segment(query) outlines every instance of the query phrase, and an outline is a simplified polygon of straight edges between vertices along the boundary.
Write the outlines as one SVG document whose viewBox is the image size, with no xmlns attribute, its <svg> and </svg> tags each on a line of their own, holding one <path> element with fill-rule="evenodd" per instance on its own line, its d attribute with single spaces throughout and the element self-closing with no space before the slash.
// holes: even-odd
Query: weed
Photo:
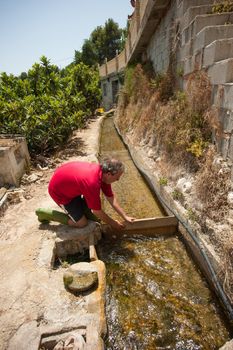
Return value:
<svg viewBox="0 0 233 350">
<path fill-rule="evenodd" d="M 216 13 L 229 12 L 233 12 L 233 1 L 229 0 L 216 0 L 212 8 L 212 13 Z"/>
<path fill-rule="evenodd" d="M 215 161 L 217 153 L 214 147 L 210 147 L 206 153 L 201 167 L 197 174 L 196 183 L 196 187 L 197 193 L 200 199 L 204 203 L 203 209 L 202 216 L 207 217 L 214 220 L 218 222 L 224 219 L 225 214 L 228 209 L 227 196 L 230 189 L 231 184 L 230 177 L 230 171 L 227 167 L 223 172 L 221 168 L 221 164 Z"/>
<path fill-rule="evenodd" d="M 192 153 L 195 157 L 200 158 L 202 156 L 203 156 L 204 151 L 206 148 L 208 144 L 209 143 L 202 141 L 204 140 L 198 140 L 198 139 L 196 140 L 192 143 L 191 143 L 190 147 L 187 148 L 187 151 Z"/>
<path fill-rule="evenodd" d="M 184 201 L 184 197 L 182 193 L 177 189 L 174 189 L 174 192 L 173 190 L 172 195 L 173 199 L 181 203 L 185 202 Z"/>
<path fill-rule="evenodd" d="M 167 178 L 163 177 L 160 177 L 159 179 L 159 183 L 161 186 L 165 186 L 169 183 L 168 182 Z"/>
<path fill-rule="evenodd" d="M 183 77 L 184 73 L 184 69 L 182 67 L 178 67 L 176 73 L 178 77 Z"/>
<path fill-rule="evenodd" d="M 70 263 L 64 260 L 63 262 L 61 259 L 60 263 L 61 261 L 61 267 L 64 268 L 68 268 L 70 265 Z"/>
<path fill-rule="evenodd" d="M 193 222 L 197 221 L 197 216 L 192 208 L 188 208 L 187 211 L 187 216 L 189 220 Z"/>
</svg>

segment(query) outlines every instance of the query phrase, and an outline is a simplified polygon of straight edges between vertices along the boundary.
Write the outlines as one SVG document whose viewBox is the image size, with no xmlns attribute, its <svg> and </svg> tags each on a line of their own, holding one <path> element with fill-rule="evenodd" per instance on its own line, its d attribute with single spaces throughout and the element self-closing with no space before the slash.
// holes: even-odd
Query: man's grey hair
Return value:
<svg viewBox="0 0 233 350">
<path fill-rule="evenodd" d="M 100 161 L 100 165 L 103 173 L 111 173 L 111 175 L 114 175 L 120 172 L 124 172 L 125 168 L 123 163 L 120 161 L 113 158 L 107 157 L 105 158 L 104 158 Z"/>
</svg>

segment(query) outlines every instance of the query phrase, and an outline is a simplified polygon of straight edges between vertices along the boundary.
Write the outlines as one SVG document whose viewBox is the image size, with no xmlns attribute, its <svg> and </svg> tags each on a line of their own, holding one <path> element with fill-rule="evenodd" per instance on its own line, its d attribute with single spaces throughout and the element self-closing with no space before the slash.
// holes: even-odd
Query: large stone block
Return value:
<svg viewBox="0 0 233 350">
<path fill-rule="evenodd" d="M 68 255 L 72 255 L 78 253 L 83 253 L 84 250 L 89 249 L 90 243 L 90 234 L 93 238 L 93 244 L 95 245 L 101 238 L 101 234 L 100 225 L 97 223 L 92 221 L 88 221 L 88 225 L 83 228 L 74 228 L 62 226 L 57 232 L 57 237 L 55 240 L 55 252 L 56 256 L 60 258 L 64 258 Z"/>
<path fill-rule="evenodd" d="M 197 35 L 194 40 L 193 49 L 193 53 L 203 48 L 216 40 L 221 39 L 232 38 L 233 36 L 233 24 L 227 25 L 210 26 L 203 28 Z"/>
<path fill-rule="evenodd" d="M 188 9 L 181 20 L 180 25 L 181 30 L 182 30 L 188 26 L 194 19 L 197 15 L 201 15 L 206 14 L 211 12 L 212 6 L 213 5 L 203 5 L 201 6 L 193 6 Z"/>
<path fill-rule="evenodd" d="M 4 186 L 5 184 L 19 186 L 22 175 L 24 174 L 30 163 L 30 159 L 26 141 L 24 137 L 17 135 L 0 134 L 0 186 Z"/>
<path fill-rule="evenodd" d="M 212 92 L 212 103 L 218 108 L 222 108 L 228 110 L 233 110 L 233 83 L 228 83 L 224 84 L 218 85 L 213 85 Z"/>
<path fill-rule="evenodd" d="M 183 0 L 178 8 L 178 16 L 181 17 L 182 17 L 189 8 L 194 5 L 194 1 L 192 0 Z M 195 0 L 195 6 L 210 5 L 214 3 L 214 0 Z"/>
<path fill-rule="evenodd" d="M 182 45 L 188 42 L 190 39 L 195 37 L 202 29 L 206 27 L 211 26 L 225 25 L 225 23 L 233 23 L 233 14 L 231 13 L 223 13 L 221 14 L 214 14 L 198 15 L 183 32 L 182 35 Z"/>
<path fill-rule="evenodd" d="M 203 67 L 208 67 L 212 65 L 216 62 L 226 59 L 230 57 L 233 57 L 233 38 L 228 38 L 230 39 L 221 39 L 217 40 L 205 47 L 203 55 Z"/>
<path fill-rule="evenodd" d="M 208 70 L 208 75 L 212 84 L 222 84 L 226 83 L 231 82 L 233 81 L 233 58 L 229 58 L 229 59 L 218 62 L 211 66 Z"/>
</svg>

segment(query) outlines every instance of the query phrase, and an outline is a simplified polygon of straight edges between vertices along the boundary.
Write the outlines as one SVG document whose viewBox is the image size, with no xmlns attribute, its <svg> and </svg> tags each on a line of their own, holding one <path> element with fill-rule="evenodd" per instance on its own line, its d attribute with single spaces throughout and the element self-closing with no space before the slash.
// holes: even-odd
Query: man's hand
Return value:
<svg viewBox="0 0 233 350">
<path fill-rule="evenodd" d="M 124 216 L 125 221 L 129 223 L 132 223 L 135 219 L 135 218 L 128 216 Z"/>
<path fill-rule="evenodd" d="M 120 230 L 124 229 L 124 224 L 118 221 L 119 220 L 114 220 L 111 224 L 111 226 L 113 229 Z"/>
</svg>

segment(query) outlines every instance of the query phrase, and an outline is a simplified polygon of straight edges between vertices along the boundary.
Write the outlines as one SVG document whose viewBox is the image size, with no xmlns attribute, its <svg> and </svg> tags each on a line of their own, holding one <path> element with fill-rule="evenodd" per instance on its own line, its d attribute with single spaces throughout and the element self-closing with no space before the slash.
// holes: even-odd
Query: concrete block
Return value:
<svg viewBox="0 0 233 350">
<path fill-rule="evenodd" d="M 183 0 L 178 8 L 178 17 L 182 17 L 188 9 L 194 5 L 194 1 L 192 0 Z M 211 5 L 215 2 L 212 0 L 195 0 L 195 6 L 210 5 Z"/>
<path fill-rule="evenodd" d="M 228 110 L 233 110 L 233 83 L 225 83 L 227 84 L 217 85 L 213 85 L 212 90 L 212 104 L 216 106 L 218 108 L 222 108 Z"/>
<path fill-rule="evenodd" d="M 224 134 L 231 134 L 233 131 L 233 112 L 232 110 L 228 110 L 224 108 L 221 108 L 219 113 L 219 117 L 222 122 L 221 124 L 222 124 Z"/>
<path fill-rule="evenodd" d="M 223 84 L 224 93 L 223 100 L 223 107 L 227 109 L 232 109 L 233 111 L 233 83 Z"/>
<path fill-rule="evenodd" d="M 233 57 L 233 38 L 228 38 L 230 39 L 223 39 L 217 40 L 205 47 L 203 55 L 203 67 L 207 67 L 210 66 L 216 62 L 232 57 Z"/>
<path fill-rule="evenodd" d="M 180 25 L 181 31 L 189 25 L 194 19 L 197 15 L 201 15 L 206 14 L 211 12 L 212 6 L 213 5 L 203 5 L 201 6 L 194 6 L 189 8 L 186 12 L 181 20 Z"/>
<path fill-rule="evenodd" d="M 227 159 L 229 155 L 230 141 L 230 135 L 226 135 L 221 141 L 221 145 L 219 151 L 222 156 L 224 160 L 228 160 Z"/>
<path fill-rule="evenodd" d="M 24 174 L 30 163 L 30 159 L 26 141 L 25 138 L 19 135 L 0 134 L 0 186 L 4 186 L 6 184 L 12 185 L 19 186 L 22 175 Z"/>
<path fill-rule="evenodd" d="M 192 47 L 193 52 L 199 51 L 202 48 L 219 39 L 223 39 L 232 38 L 233 36 L 233 24 L 227 25 L 210 26 L 203 28 L 197 35 L 194 40 L 193 45 L 193 49 Z"/>
<path fill-rule="evenodd" d="M 195 37 L 202 29 L 208 26 L 226 25 L 227 22 L 227 26 L 228 25 L 233 23 L 233 13 L 222 13 L 220 14 L 216 14 L 198 15 L 190 24 L 182 33 L 182 44 L 183 46 L 185 42 L 186 44 L 190 39 Z"/>
<path fill-rule="evenodd" d="M 222 84 L 230 82 L 233 82 L 233 58 L 229 58 L 231 59 L 224 60 L 216 63 L 210 67 L 209 68 L 207 72 L 209 77 L 212 84 Z"/>
<path fill-rule="evenodd" d="M 191 39 L 188 43 L 181 47 L 179 51 L 180 59 L 181 61 L 186 59 L 187 57 L 192 56 L 193 50 L 193 39 Z"/>
<path fill-rule="evenodd" d="M 79 252 L 82 253 L 89 248 L 90 244 L 90 235 L 93 235 L 92 241 L 92 245 L 95 245 L 101 238 L 101 234 L 100 225 L 92 221 L 88 221 L 88 225 L 83 228 L 74 228 L 63 226 L 59 227 L 57 231 L 57 237 L 55 240 L 55 253 L 56 257 L 64 258 L 68 255 L 75 254 Z"/>
<path fill-rule="evenodd" d="M 201 69 L 202 61 L 202 53 L 201 51 L 195 54 L 196 55 L 191 56 L 185 60 L 184 61 L 184 76 L 193 72 Z"/>
<path fill-rule="evenodd" d="M 229 145 L 228 155 L 229 159 L 233 162 L 233 135 L 231 135 Z M 233 181 L 233 166 L 232 168 L 232 183 Z"/>
</svg>

